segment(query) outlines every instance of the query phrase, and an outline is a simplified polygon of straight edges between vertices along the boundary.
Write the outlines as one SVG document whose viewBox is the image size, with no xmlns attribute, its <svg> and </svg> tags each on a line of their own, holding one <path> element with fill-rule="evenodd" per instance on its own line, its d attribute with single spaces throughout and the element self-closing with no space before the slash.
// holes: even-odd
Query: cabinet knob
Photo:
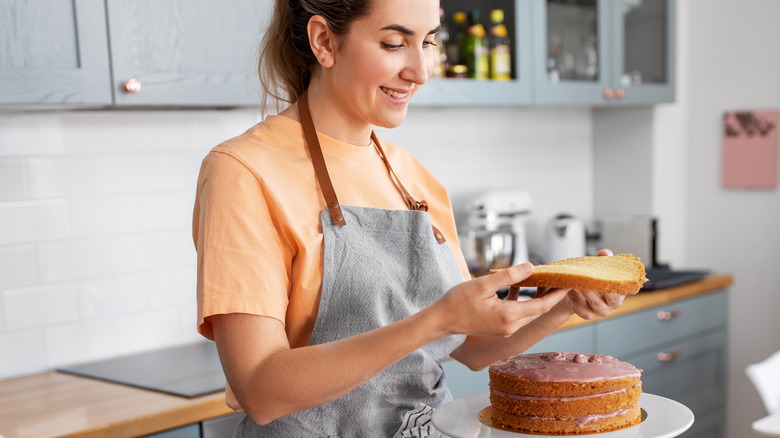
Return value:
<svg viewBox="0 0 780 438">
<path fill-rule="evenodd" d="M 134 78 L 126 80 L 123 84 L 123 89 L 126 93 L 133 94 L 138 94 L 141 90 L 141 82 Z"/>
<path fill-rule="evenodd" d="M 658 320 L 664 321 L 668 321 L 676 318 L 680 316 L 681 312 L 677 309 L 670 311 L 658 311 L 657 316 Z"/>
<path fill-rule="evenodd" d="M 607 88 L 603 90 L 603 97 L 606 99 L 612 99 L 614 95 L 614 90 L 611 88 Z"/>
<path fill-rule="evenodd" d="M 681 355 L 681 350 L 677 349 L 674 350 L 670 352 L 659 352 L 657 355 L 657 360 L 660 362 L 670 362 L 680 357 Z"/>
<path fill-rule="evenodd" d="M 621 99 L 625 98 L 626 94 L 626 90 L 624 88 L 620 88 L 616 90 L 615 95 L 617 99 Z"/>
</svg>

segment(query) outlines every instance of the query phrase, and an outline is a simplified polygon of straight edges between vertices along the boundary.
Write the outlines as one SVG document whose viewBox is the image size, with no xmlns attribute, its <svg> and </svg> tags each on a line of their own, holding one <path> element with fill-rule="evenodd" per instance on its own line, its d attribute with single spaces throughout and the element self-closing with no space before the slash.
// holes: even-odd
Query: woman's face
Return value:
<svg viewBox="0 0 780 438">
<path fill-rule="evenodd" d="M 399 126 L 405 117 L 409 101 L 419 86 L 426 82 L 432 72 L 434 51 L 434 36 L 439 27 L 439 0 L 373 0 L 372 11 L 367 17 L 353 22 L 339 49 L 335 54 L 335 61 L 326 74 L 331 90 L 338 101 L 339 109 L 351 124 L 367 124 L 389 128 Z"/>
</svg>

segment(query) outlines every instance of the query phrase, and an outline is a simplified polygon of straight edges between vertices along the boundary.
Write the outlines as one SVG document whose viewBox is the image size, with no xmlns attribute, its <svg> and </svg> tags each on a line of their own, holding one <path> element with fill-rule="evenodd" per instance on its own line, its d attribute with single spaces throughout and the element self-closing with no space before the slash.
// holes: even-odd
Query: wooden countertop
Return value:
<svg viewBox="0 0 780 438">
<path fill-rule="evenodd" d="M 223 392 L 191 399 L 161 393 L 53 371 L 4 380 L 0 380 L 0 434 L 5 438 L 43 438 L 47 437 L 90 438 L 110 438 L 136 437 L 198 422 L 233 412 L 225 405 Z M 618 316 L 727 287 L 733 283 L 731 275 L 713 275 L 701 281 L 673 288 L 628 297 L 620 308 L 612 312 L 611 317 Z M 574 317 L 560 328 L 565 329 L 592 322 Z"/>
</svg>

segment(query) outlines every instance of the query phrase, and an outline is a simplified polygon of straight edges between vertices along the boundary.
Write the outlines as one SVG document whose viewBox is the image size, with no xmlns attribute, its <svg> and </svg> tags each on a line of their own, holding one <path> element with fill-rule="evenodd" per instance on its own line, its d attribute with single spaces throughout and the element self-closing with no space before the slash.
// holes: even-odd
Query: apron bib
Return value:
<svg viewBox="0 0 780 438">
<path fill-rule="evenodd" d="M 461 282 L 462 278 L 453 254 L 431 222 L 428 213 L 418 210 L 391 210 L 339 205 L 334 193 L 328 194 L 329 177 L 318 170 L 319 181 L 328 205 L 322 212 L 320 219 L 324 238 L 324 260 L 322 289 L 318 312 L 310 344 L 321 344 L 357 335 L 403 319 L 430 305 L 450 288 Z M 452 399 L 440 362 L 466 338 L 461 335 L 444 338 L 418 349 L 340 398 L 326 404 L 280 418 L 262 427 L 244 417 L 234 436 L 247 437 L 338 437 L 343 438 L 392 437 L 403 428 L 404 415 L 422 404 L 435 408 Z M 411 436 L 441 436 L 436 432 L 415 431 Z"/>
</svg>

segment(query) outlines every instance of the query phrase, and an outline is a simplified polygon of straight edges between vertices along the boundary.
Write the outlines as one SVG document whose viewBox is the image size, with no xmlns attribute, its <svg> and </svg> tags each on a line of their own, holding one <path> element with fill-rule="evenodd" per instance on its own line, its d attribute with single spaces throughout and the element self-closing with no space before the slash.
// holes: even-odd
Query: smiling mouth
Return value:
<svg viewBox="0 0 780 438">
<path fill-rule="evenodd" d="M 408 91 L 404 92 L 400 92 L 384 87 L 379 86 L 381 87 L 379 88 L 386 94 L 394 98 L 401 99 L 406 97 L 411 93 Z"/>
</svg>

